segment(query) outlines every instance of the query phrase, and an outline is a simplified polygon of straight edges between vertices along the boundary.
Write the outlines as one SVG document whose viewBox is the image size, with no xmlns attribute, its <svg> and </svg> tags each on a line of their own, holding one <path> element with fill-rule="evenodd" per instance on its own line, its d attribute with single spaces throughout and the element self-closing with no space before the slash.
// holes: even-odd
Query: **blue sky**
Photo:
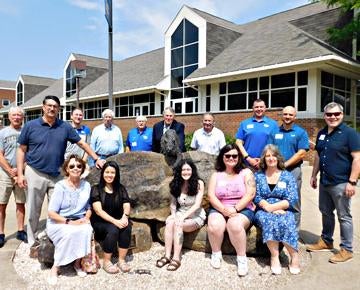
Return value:
<svg viewBox="0 0 360 290">
<path fill-rule="evenodd" d="M 108 41 L 107 24 L 104 14 L 104 0 L 0 0 L 0 80 L 11 80 L 16 81 L 20 74 L 58 78 L 62 77 L 63 68 L 68 57 L 72 52 L 107 58 L 108 54 Z M 114 25 L 113 42 L 113 60 L 119 60 L 164 46 L 164 33 L 180 9 L 184 4 L 194 7 L 238 24 L 244 23 L 279 12 L 309 3 L 309 0 L 195 0 L 191 1 L 169 0 L 113 0 L 113 21 Z"/>
</svg>

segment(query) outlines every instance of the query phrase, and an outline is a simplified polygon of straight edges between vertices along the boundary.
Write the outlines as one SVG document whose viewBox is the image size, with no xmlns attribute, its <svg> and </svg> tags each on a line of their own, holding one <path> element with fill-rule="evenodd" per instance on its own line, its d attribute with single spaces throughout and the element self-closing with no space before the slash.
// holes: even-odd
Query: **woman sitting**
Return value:
<svg viewBox="0 0 360 290">
<path fill-rule="evenodd" d="M 104 252 L 103 264 L 103 268 L 107 273 L 114 274 L 119 272 L 120 269 L 123 272 L 129 272 L 130 268 L 125 259 L 130 244 L 131 234 L 131 225 L 128 220 L 130 212 L 130 200 L 127 192 L 125 188 L 120 182 L 120 172 L 119 167 L 115 161 L 107 161 L 104 165 L 101 171 L 100 182 L 91 189 L 91 203 L 94 211 L 91 218 L 91 222 L 95 232 L 95 240 L 102 240 L 102 248 Z M 112 264 L 111 259 L 112 255 L 117 248 L 119 260 L 117 265 Z"/>
<path fill-rule="evenodd" d="M 256 174 L 256 196 L 254 201 L 258 207 L 255 217 L 255 222 L 261 227 L 262 231 L 263 242 L 266 243 L 271 253 L 271 269 L 272 273 L 277 275 L 281 274 L 281 265 L 279 259 L 279 242 L 282 242 L 288 251 L 291 257 L 291 262 L 288 268 L 292 274 L 298 274 L 300 271 L 298 249 L 298 233 L 296 225 L 292 206 L 295 204 L 298 198 L 297 189 L 297 184 L 291 172 L 285 171 L 284 160 L 280 154 L 278 149 L 275 145 L 269 144 L 264 149 L 260 161 L 260 166 L 261 172 Z"/>
<path fill-rule="evenodd" d="M 245 167 L 239 148 L 236 144 L 228 144 L 221 149 L 216 161 L 215 170 L 210 179 L 208 189 L 208 195 L 211 207 L 208 218 L 208 236 L 212 251 L 211 260 L 211 266 L 216 269 L 220 268 L 222 259 L 221 246 L 223 241 L 225 229 L 228 232 L 230 240 L 235 249 L 237 254 L 238 276 L 245 276 L 248 272 L 248 267 L 246 253 L 246 230 L 251 224 L 254 214 L 254 206 L 252 202 L 255 195 L 255 187 L 254 176 L 251 170 Z"/>
<path fill-rule="evenodd" d="M 156 261 L 156 266 L 161 268 L 168 263 L 167 270 L 174 271 L 178 269 L 181 265 L 180 258 L 183 240 L 183 232 L 192 232 L 202 227 L 206 218 L 206 214 L 204 210 L 201 206 L 204 190 L 204 182 L 199 178 L 195 164 L 190 160 L 182 160 L 174 170 L 174 177 L 170 184 L 171 202 L 170 207 L 171 215 L 166 219 L 165 236 L 165 256 Z M 171 260 L 172 247 L 173 249 L 173 256 Z"/>
<path fill-rule="evenodd" d="M 86 273 L 81 270 L 80 260 L 83 257 L 90 253 L 90 246 L 93 230 L 90 224 L 90 219 L 91 213 L 89 201 L 90 195 L 90 184 L 86 181 L 79 179 L 85 169 L 85 163 L 78 155 L 70 155 L 65 161 L 62 168 L 65 175 L 65 178 L 55 184 L 54 191 L 51 197 L 48 209 L 47 232 L 48 236 L 52 241 L 55 247 L 54 262 L 48 282 L 53 285 L 57 283 L 57 277 L 60 266 L 68 264 L 75 260 L 74 268 L 79 276 L 85 277 Z"/>
</svg>

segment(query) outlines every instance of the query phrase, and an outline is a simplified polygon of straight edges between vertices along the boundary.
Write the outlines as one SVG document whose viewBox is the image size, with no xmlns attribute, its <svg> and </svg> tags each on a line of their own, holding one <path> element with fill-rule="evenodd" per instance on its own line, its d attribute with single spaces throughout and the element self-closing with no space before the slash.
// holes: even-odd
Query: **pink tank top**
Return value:
<svg viewBox="0 0 360 290">
<path fill-rule="evenodd" d="M 238 175 L 232 176 L 230 179 L 225 172 L 217 172 L 216 179 L 216 184 L 215 193 L 217 197 L 222 203 L 225 206 L 233 206 L 246 194 L 245 179 L 245 175 L 249 173 L 251 169 L 242 169 Z M 254 210 L 254 206 L 251 201 L 247 206 L 248 209 Z"/>
</svg>

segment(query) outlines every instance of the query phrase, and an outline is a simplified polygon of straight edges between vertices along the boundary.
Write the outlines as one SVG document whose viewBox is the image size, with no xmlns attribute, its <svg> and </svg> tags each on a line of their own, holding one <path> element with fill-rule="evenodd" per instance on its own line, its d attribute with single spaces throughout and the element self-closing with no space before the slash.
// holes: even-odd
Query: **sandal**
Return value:
<svg viewBox="0 0 360 290">
<path fill-rule="evenodd" d="M 118 261 L 117 266 L 120 270 L 121 272 L 125 273 L 129 272 L 131 268 L 130 267 L 125 261 Z"/>
<path fill-rule="evenodd" d="M 162 257 L 156 261 L 156 266 L 159 268 L 161 268 L 165 266 L 165 265 L 170 263 L 171 262 L 170 259 L 165 256 Z"/>
<path fill-rule="evenodd" d="M 173 259 L 172 259 L 167 267 L 167 270 L 170 271 L 175 271 L 181 266 L 181 262 L 177 260 Z"/>
<path fill-rule="evenodd" d="M 105 264 L 104 262 L 103 267 L 104 271 L 108 273 L 109 274 L 115 274 L 119 272 L 119 268 L 114 265 L 110 262 L 108 262 Z"/>
</svg>

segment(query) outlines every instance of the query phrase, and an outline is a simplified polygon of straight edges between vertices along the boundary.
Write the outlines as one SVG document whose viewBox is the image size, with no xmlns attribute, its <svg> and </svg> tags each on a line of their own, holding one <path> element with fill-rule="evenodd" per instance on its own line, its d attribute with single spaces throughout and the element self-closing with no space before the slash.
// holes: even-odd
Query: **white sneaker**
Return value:
<svg viewBox="0 0 360 290">
<path fill-rule="evenodd" d="M 222 266 L 221 265 L 222 255 L 220 254 L 212 254 L 211 257 L 211 261 L 210 263 L 213 268 L 218 269 Z"/>
<path fill-rule="evenodd" d="M 248 272 L 248 261 L 246 256 L 242 257 L 237 257 L 238 271 L 238 275 L 241 276 L 246 276 Z"/>
</svg>

